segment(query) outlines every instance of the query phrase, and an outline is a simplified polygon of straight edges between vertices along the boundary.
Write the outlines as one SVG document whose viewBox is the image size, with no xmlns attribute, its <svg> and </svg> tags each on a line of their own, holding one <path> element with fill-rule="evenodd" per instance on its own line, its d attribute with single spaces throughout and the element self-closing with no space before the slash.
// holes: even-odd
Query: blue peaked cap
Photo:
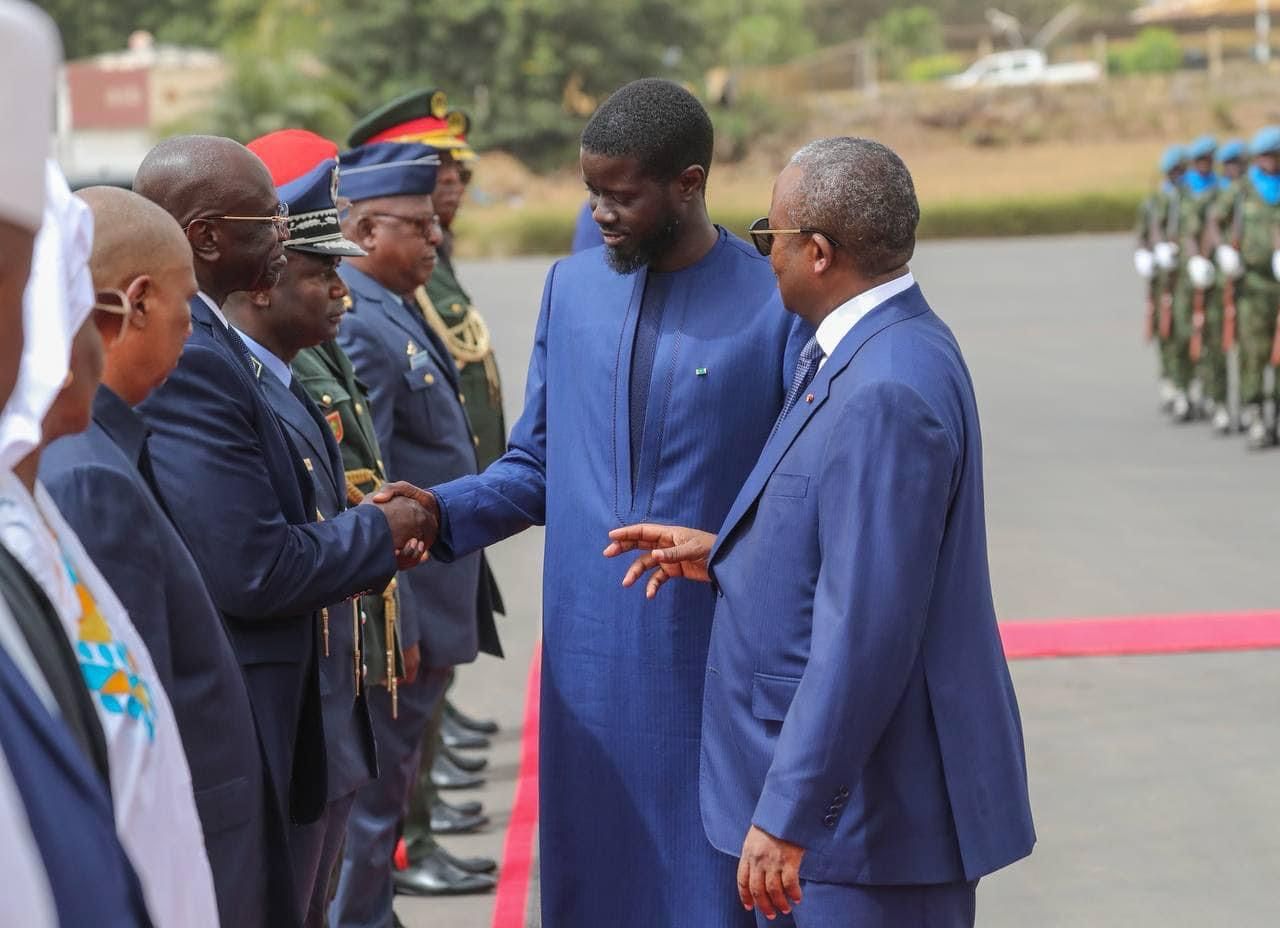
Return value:
<svg viewBox="0 0 1280 928">
<path fill-rule="evenodd" d="M 277 195 L 289 208 L 288 222 L 290 235 L 285 247 L 294 250 L 335 256 L 356 257 L 365 255 L 363 249 L 343 236 L 336 204 L 338 163 L 336 157 L 326 159 L 298 178 L 277 188 Z"/>
<path fill-rule="evenodd" d="M 1217 138 L 1207 134 L 1199 137 L 1186 146 L 1186 158 L 1192 161 L 1208 157 L 1212 157 L 1217 149 Z"/>
<path fill-rule="evenodd" d="M 1180 146 L 1174 145 L 1166 149 L 1162 155 L 1159 163 L 1161 172 L 1167 174 L 1174 170 L 1186 160 L 1186 154 L 1184 149 Z"/>
<path fill-rule="evenodd" d="M 1256 157 L 1260 155 L 1280 152 L 1280 126 L 1268 126 L 1258 131 L 1251 142 L 1250 149 L 1251 155 Z"/>
<path fill-rule="evenodd" d="M 1230 161 L 1243 159 L 1247 154 L 1247 147 L 1245 142 L 1240 139 L 1230 139 L 1221 145 L 1218 150 L 1217 154 L 1219 162 L 1225 163 Z"/>
<path fill-rule="evenodd" d="M 383 197 L 410 195 L 429 195 L 435 190 L 437 170 L 441 160 L 437 148 L 419 143 L 384 142 L 365 145 L 343 152 L 339 156 L 339 195 L 353 202 Z"/>
</svg>

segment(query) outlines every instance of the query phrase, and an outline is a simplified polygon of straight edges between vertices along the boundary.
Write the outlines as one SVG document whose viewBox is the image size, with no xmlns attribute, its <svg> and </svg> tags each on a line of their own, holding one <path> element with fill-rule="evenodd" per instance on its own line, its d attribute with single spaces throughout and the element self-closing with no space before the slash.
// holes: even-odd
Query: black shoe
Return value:
<svg viewBox="0 0 1280 928">
<path fill-rule="evenodd" d="M 470 773 L 478 773 L 486 768 L 489 762 L 487 757 L 481 756 L 465 755 L 455 752 L 446 745 L 442 744 L 438 750 L 460 769 Z"/>
<path fill-rule="evenodd" d="M 461 814 L 444 803 L 436 802 L 432 807 L 430 814 L 430 827 L 433 834 L 465 834 L 474 832 L 488 825 L 489 819 L 487 815 L 479 814 Z"/>
<path fill-rule="evenodd" d="M 454 866 L 438 854 L 431 854 L 410 869 L 394 871 L 392 875 L 395 892 L 402 895 L 427 896 L 477 894 L 491 891 L 496 886 L 496 880 L 492 875 L 471 873 Z"/>
<path fill-rule="evenodd" d="M 447 806 L 455 813 L 461 815 L 471 815 L 482 814 L 484 810 L 482 802 L 475 800 L 471 800 L 453 803 L 437 798 L 436 802 L 440 803 Z"/>
<path fill-rule="evenodd" d="M 487 749 L 490 745 L 490 740 L 484 736 L 465 728 L 458 723 L 446 717 L 442 723 L 441 736 L 444 744 L 451 749 Z"/>
<path fill-rule="evenodd" d="M 453 855 L 441 846 L 437 846 L 435 853 L 440 855 L 445 861 L 466 872 L 479 874 L 492 873 L 497 870 L 497 863 L 494 859 L 486 857 L 469 857 L 461 858 Z"/>
<path fill-rule="evenodd" d="M 451 718 L 462 727 L 474 732 L 486 735 L 496 734 L 499 730 L 499 726 L 496 721 L 489 719 L 476 719 L 468 716 L 460 710 L 450 701 L 446 701 L 445 711 L 447 718 Z"/>
<path fill-rule="evenodd" d="M 431 772 L 432 783 L 439 789 L 443 790 L 475 788 L 482 785 L 486 782 L 484 777 L 461 770 L 444 755 L 440 753 L 435 759 Z"/>
</svg>

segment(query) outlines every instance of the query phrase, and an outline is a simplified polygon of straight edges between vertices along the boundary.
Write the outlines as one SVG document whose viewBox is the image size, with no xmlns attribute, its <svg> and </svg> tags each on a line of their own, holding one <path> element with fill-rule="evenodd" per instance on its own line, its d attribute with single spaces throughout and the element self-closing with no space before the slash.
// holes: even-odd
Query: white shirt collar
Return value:
<svg viewBox="0 0 1280 928">
<path fill-rule="evenodd" d="M 197 296 L 202 299 L 225 328 L 230 328 L 229 323 L 223 312 L 210 295 L 202 291 L 198 291 Z"/>
<path fill-rule="evenodd" d="M 913 274 L 908 272 L 887 282 L 857 295 L 832 311 L 819 325 L 816 332 L 816 340 L 824 353 L 818 369 L 830 358 L 844 338 L 864 316 L 893 297 L 915 285 Z"/>
<path fill-rule="evenodd" d="M 290 368 L 284 361 L 239 329 L 233 326 L 232 330 L 240 337 L 253 356 L 287 388 L 291 383 L 292 376 Z"/>
</svg>

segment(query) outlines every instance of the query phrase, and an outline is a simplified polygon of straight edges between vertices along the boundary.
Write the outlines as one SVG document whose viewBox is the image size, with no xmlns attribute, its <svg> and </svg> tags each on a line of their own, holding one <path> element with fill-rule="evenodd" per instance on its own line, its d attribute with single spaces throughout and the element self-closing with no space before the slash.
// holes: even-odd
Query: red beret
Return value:
<svg viewBox="0 0 1280 928">
<path fill-rule="evenodd" d="M 336 144 L 310 131 L 298 129 L 284 129 L 264 135 L 247 143 L 246 147 L 260 158 L 268 168 L 275 186 L 280 187 L 304 175 L 323 161 L 336 158 L 339 150 Z"/>
</svg>

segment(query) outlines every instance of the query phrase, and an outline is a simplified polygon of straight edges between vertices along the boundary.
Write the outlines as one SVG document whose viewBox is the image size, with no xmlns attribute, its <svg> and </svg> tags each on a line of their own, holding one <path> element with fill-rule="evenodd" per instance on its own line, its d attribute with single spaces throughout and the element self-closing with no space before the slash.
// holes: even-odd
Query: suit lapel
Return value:
<svg viewBox="0 0 1280 928">
<path fill-rule="evenodd" d="M 312 457 L 324 470 L 336 490 L 338 485 L 327 445 L 324 441 L 324 432 L 329 431 L 329 426 L 322 420 L 318 423 L 296 395 L 271 374 L 266 372 L 260 381 L 276 415 L 305 442 L 305 446 L 312 449 Z M 321 443 L 317 445 L 317 436 Z"/>
<path fill-rule="evenodd" d="M 922 314 L 928 310 L 918 287 L 913 286 L 863 317 L 845 337 L 819 372 L 806 392 L 766 443 L 756 464 L 740 491 L 723 524 L 709 558 L 709 563 L 713 562 L 722 546 L 759 496 L 773 471 L 807 424 L 827 400 L 832 381 L 849 366 L 863 346 L 874 336 L 890 326 Z"/>
</svg>

